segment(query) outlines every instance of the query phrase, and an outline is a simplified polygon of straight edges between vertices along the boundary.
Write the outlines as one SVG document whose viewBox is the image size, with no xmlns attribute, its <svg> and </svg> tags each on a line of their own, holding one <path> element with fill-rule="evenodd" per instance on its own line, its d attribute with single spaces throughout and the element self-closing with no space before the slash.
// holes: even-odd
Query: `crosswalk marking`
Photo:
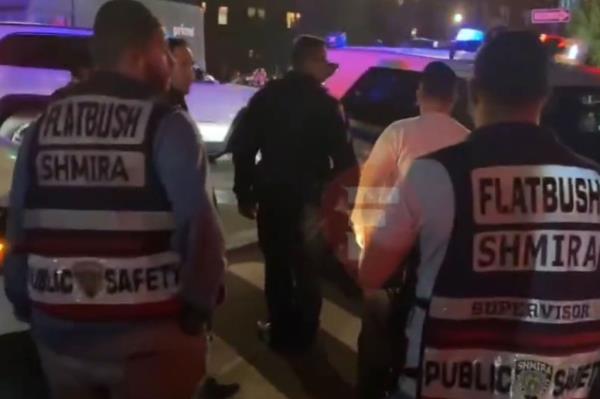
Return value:
<svg viewBox="0 0 600 399">
<path fill-rule="evenodd" d="M 321 328 L 329 334 L 336 338 L 354 351 L 357 351 L 357 339 L 361 323 L 360 319 L 336 304 L 324 298 L 321 316 Z M 261 290 L 264 290 L 264 264 L 253 262 L 251 263 L 240 263 L 229 269 L 229 272 L 243 279 Z"/>
</svg>

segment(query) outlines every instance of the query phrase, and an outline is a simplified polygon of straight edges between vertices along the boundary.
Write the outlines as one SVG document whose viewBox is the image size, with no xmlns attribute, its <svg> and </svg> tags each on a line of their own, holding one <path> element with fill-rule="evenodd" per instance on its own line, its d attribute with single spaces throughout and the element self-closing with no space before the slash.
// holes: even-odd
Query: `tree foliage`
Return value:
<svg viewBox="0 0 600 399">
<path fill-rule="evenodd" d="M 600 0 L 581 0 L 578 7 L 574 11 L 570 28 L 570 34 L 576 38 L 584 40 L 589 47 L 589 59 L 592 64 L 600 67 Z"/>
</svg>

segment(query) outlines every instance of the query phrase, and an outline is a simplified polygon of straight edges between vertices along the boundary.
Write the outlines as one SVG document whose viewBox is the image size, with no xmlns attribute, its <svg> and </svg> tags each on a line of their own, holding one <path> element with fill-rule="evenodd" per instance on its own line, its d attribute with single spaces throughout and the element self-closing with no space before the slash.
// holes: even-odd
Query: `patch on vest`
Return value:
<svg viewBox="0 0 600 399">
<path fill-rule="evenodd" d="M 546 363 L 534 360 L 517 360 L 515 367 L 515 384 L 514 388 L 519 398 L 528 399 L 536 399 L 542 397 L 547 391 L 552 381 L 553 373 L 553 367 Z"/>
<path fill-rule="evenodd" d="M 143 142 L 152 108 L 152 103 L 136 100 L 127 100 L 102 96 L 77 96 L 51 104 L 43 117 L 38 138 L 40 145 L 138 145 Z"/>
<path fill-rule="evenodd" d="M 38 153 L 36 161 L 37 177 L 38 185 L 43 186 L 98 187 L 141 187 L 145 185 L 146 173 L 145 156 L 142 152 L 98 150 L 43 150 Z"/>
<path fill-rule="evenodd" d="M 97 296 L 98 293 L 103 289 L 104 275 L 104 268 L 101 263 L 92 261 L 81 261 L 73 264 L 72 269 L 73 276 L 79 287 L 86 296 L 91 299 Z"/>
<path fill-rule="evenodd" d="M 486 350 L 439 350 L 428 348 L 425 352 L 422 373 L 422 395 L 428 397 L 520 399 L 588 398 L 600 372 L 600 351 L 579 353 L 573 355 L 551 357 Z"/>
</svg>

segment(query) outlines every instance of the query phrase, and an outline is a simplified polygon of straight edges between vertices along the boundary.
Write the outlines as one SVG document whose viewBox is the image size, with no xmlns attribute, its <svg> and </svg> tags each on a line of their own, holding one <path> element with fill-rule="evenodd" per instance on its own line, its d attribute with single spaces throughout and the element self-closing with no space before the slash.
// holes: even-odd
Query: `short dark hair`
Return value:
<svg viewBox="0 0 600 399">
<path fill-rule="evenodd" d="M 527 31 L 507 31 L 499 34 L 482 47 L 475 62 L 473 85 L 476 90 L 502 105 L 509 106 L 519 106 L 541 100 L 548 94 L 549 86 L 549 57 L 537 34 Z"/>
<path fill-rule="evenodd" d="M 160 21 L 140 2 L 133 0 L 110 0 L 101 7 L 96 16 L 94 24 L 94 36 L 92 40 L 92 54 L 94 61 L 98 67 L 113 67 L 120 59 L 126 50 L 134 48 L 142 48 L 147 45 L 157 31 L 163 29 Z"/>
<path fill-rule="evenodd" d="M 449 101 L 455 97 L 458 79 L 454 71 L 446 64 L 440 61 L 436 61 L 428 64 L 423 72 L 421 80 L 421 88 L 426 96 L 442 100 Z"/>
<path fill-rule="evenodd" d="M 325 48 L 326 44 L 324 40 L 318 37 L 310 35 L 302 35 L 297 38 L 294 42 L 292 52 L 292 65 L 296 67 L 300 66 L 318 50 Z"/>
<path fill-rule="evenodd" d="M 178 48 L 183 47 L 190 47 L 190 46 L 187 40 L 183 38 L 177 37 L 169 37 L 168 39 L 168 43 L 170 51 L 172 52 Z"/>
</svg>

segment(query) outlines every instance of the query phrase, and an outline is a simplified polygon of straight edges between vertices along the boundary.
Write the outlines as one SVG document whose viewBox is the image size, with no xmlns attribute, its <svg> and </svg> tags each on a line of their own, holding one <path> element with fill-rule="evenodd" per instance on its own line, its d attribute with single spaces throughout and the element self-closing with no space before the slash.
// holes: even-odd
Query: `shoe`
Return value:
<svg viewBox="0 0 600 399">
<path fill-rule="evenodd" d="M 202 388 L 200 397 L 203 399 L 225 399 L 230 398 L 235 395 L 240 391 L 240 384 L 221 384 L 217 382 L 215 378 L 209 377 L 205 382 Z"/>
<path fill-rule="evenodd" d="M 257 331 L 259 340 L 268 345 L 270 349 L 281 355 L 290 356 L 302 355 L 309 351 L 315 340 L 304 340 L 298 341 L 297 337 L 290 339 L 289 335 L 285 338 L 280 334 L 276 336 L 273 335 L 272 324 L 271 322 L 261 321 L 257 321 Z"/>
</svg>

